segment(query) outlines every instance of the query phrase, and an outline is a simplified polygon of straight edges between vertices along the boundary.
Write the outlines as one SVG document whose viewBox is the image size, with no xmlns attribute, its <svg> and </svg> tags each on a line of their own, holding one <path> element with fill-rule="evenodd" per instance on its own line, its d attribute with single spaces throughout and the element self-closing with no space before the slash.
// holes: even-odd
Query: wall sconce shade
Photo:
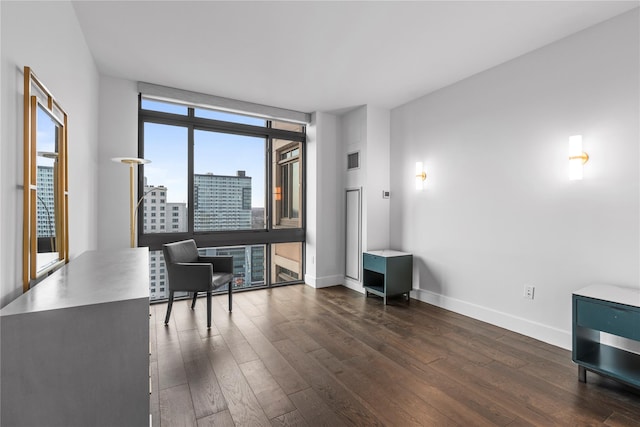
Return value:
<svg viewBox="0 0 640 427">
<path fill-rule="evenodd" d="M 415 167 L 415 187 L 417 191 L 423 190 L 424 186 L 424 182 L 426 179 L 426 174 L 423 167 L 423 163 L 421 162 L 416 162 Z"/>
<path fill-rule="evenodd" d="M 569 138 L 569 180 L 581 180 L 583 177 L 583 166 L 589 159 L 588 154 L 582 151 L 582 135 L 574 135 Z"/>
</svg>

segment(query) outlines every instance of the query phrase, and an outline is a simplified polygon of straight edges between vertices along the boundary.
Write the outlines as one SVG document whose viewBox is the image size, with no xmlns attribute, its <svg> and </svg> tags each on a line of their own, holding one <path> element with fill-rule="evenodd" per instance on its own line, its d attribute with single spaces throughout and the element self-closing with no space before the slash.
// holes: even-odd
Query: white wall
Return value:
<svg viewBox="0 0 640 427">
<path fill-rule="evenodd" d="M 365 105 L 342 115 L 340 119 L 340 131 L 342 148 L 339 166 L 343 168 L 343 177 L 342 200 L 344 200 L 344 192 L 348 189 L 360 188 L 362 192 L 362 251 L 392 248 L 389 234 L 390 212 L 390 199 L 382 198 L 382 191 L 390 191 L 390 111 L 386 109 Z M 360 168 L 346 171 L 346 155 L 356 151 L 360 151 Z M 343 285 L 360 292 L 364 292 L 361 282 L 345 276 Z M 344 246 L 344 238 L 338 245 Z M 340 227 L 344 228 L 344 218 Z M 344 213 L 344 202 L 341 207 Z"/>
<path fill-rule="evenodd" d="M 366 109 L 367 120 L 365 169 L 366 173 L 365 193 L 366 205 L 365 237 L 363 246 L 364 250 L 395 249 L 390 246 L 389 226 L 390 222 L 390 199 L 383 199 L 382 192 L 390 190 L 390 110 L 379 108 L 368 105 Z"/>
<path fill-rule="evenodd" d="M 343 169 L 343 179 L 342 199 L 346 199 L 345 190 L 360 189 L 361 205 L 361 235 L 361 250 L 366 250 L 367 233 L 366 232 L 367 210 L 366 196 L 368 188 L 366 184 L 367 144 L 367 115 L 366 106 L 361 106 L 340 116 L 339 125 L 341 145 L 341 159 L 337 166 Z M 360 273 L 360 280 L 356 280 L 350 277 L 344 277 L 344 286 L 363 293 L 361 271 L 362 263 L 360 259 L 359 263 Z M 359 152 L 359 167 L 347 171 L 347 154 Z M 346 207 L 344 203 L 341 207 L 345 219 L 341 225 L 341 235 L 346 235 Z M 341 241 L 335 244 L 340 245 Z"/>
<path fill-rule="evenodd" d="M 0 227 L 0 308 L 22 293 L 22 231 L 23 175 L 23 66 L 30 66 L 53 94 L 68 114 L 69 208 L 69 242 L 71 258 L 97 245 L 97 176 L 98 74 L 70 1 L 54 2 L 0 2 L 1 14 L 1 133 L 0 158 L 1 166 L 0 189 L 2 204 Z"/>
<path fill-rule="evenodd" d="M 98 156 L 98 191 L 99 197 L 98 204 L 99 208 L 98 223 L 98 245 L 100 249 L 126 248 L 130 246 L 129 191 L 129 167 L 121 163 L 114 163 L 111 159 L 115 157 L 138 157 L 138 96 L 137 83 L 132 81 L 114 78 L 102 75 L 100 82 L 100 97 L 99 112 L 100 116 Z M 137 193 L 137 181 L 133 188 Z"/>
<path fill-rule="evenodd" d="M 570 349 L 571 292 L 594 282 L 639 287 L 639 231 L 639 46 L 638 9 L 635 10 L 400 107 L 392 111 L 391 131 L 392 139 L 391 162 L 392 177 L 391 244 L 414 253 L 414 287 L 419 298 Z M 568 181 L 568 137 L 575 134 L 583 134 L 585 151 L 591 156 L 582 181 Z M 415 161 L 424 161 L 427 174 L 426 190 L 417 194 L 413 185 Z M 523 299 L 524 283 L 536 286 L 534 301 Z"/>
<path fill-rule="evenodd" d="M 340 158 L 338 127 L 338 120 L 336 116 L 329 113 L 317 112 L 312 115 L 312 122 L 308 128 L 306 150 L 306 179 L 307 203 L 306 263 L 305 282 L 309 285 L 318 288 L 341 284 L 344 278 L 344 234 L 340 231 L 344 216 L 342 205 L 341 178 L 337 171 L 341 167 Z"/>
</svg>

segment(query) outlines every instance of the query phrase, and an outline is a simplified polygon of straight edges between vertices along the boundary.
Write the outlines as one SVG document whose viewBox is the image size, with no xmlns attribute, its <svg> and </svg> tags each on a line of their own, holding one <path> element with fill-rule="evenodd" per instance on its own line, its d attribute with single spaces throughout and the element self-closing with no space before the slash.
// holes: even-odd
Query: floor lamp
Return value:
<svg viewBox="0 0 640 427">
<path fill-rule="evenodd" d="M 132 248 L 136 247 L 135 246 L 135 215 L 136 205 L 134 193 L 134 167 L 143 164 L 150 163 L 150 160 L 140 158 L 120 157 L 116 157 L 111 160 L 117 163 L 129 164 L 130 169 L 130 243 Z"/>
</svg>

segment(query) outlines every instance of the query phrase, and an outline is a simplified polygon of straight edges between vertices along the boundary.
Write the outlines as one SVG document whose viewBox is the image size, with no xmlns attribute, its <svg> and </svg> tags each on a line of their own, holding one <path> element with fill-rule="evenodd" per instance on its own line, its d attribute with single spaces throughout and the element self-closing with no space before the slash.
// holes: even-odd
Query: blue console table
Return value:
<svg viewBox="0 0 640 427">
<path fill-rule="evenodd" d="M 385 305 L 387 304 L 387 297 L 396 295 L 405 294 L 408 302 L 412 285 L 412 254 L 408 253 L 391 250 L 377 250 L 375 251 L 368 251 L 363 253 L 363 284 L 367 297 L 369 293 L 382 297 Z"/>
<path fill-rule="evenodd" d="M 573 293 L 573 342 L 572 357 L 579 369 L 579 381 L 586 382 L 586 374 L 587 370 L 601 374 L 633 386 L 640 388 L 640 354 L 634 353 L 601 343 L 600 331 L 640 342 L 640 289 L 601 285 L 594 285 L 582 289 Z"/>
</svg>

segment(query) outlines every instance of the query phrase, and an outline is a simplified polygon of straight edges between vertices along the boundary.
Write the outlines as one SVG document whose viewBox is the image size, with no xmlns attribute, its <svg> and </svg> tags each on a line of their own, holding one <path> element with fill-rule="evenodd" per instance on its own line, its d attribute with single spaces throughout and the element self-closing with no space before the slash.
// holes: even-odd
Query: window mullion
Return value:
<svg viewBox="0 0 640 427">
<path fill-rule="evenodd" d="M 194 126 L 190 125 L 188 128 L 188 164 L 187 171 L 188 175 L 187 180 L 188 184 L 187 195 L 188 204 L 187 223 L 188 233 L 193 236 L 194 230 L 195 217 L 194 188 L 194 132 Z M 190 108 L 190 113 L 193 113 L 193 109 Z"/>
</svg>

